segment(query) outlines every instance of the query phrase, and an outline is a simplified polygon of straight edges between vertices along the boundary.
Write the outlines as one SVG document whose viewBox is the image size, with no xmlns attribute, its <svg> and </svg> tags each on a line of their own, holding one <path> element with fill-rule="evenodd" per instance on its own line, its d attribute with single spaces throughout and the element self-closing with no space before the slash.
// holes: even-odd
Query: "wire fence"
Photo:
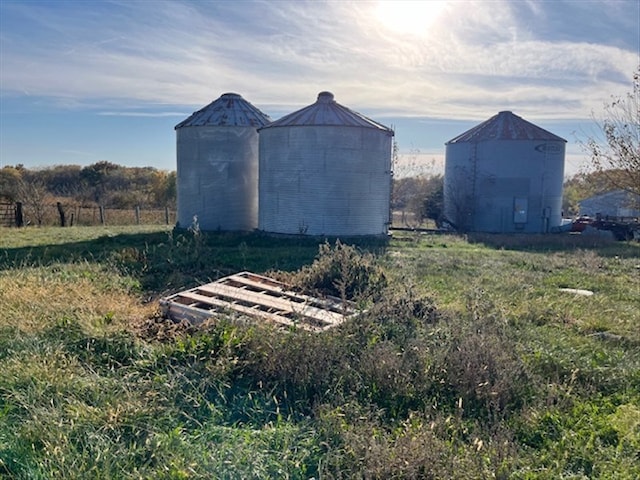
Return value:
<svg viewBox="0 0 640 480">
<path fill-rule="evenodd" d="M 392 217 L 391 228 L 410 229 L 415 229 L 419 228 L 426 229 L 433 229 L 437 228 L 436 224 L 433 220 L 420 217 L 411 212 L 405 211 L 392 211 Z"/>
<path fill-rule="evenodd" d="M 63 226 L 86 226 L 109 225 L 174 225 L 176 221 L 176 210 L 169 208 L 145 208 L 139 207 L 123 209 L 95 206 L 64 206 L 56 204 L 48 204 L 36 207 L 7 202 L 0 202 L 0 226 L 8 227 L 23 226 Z M 432 220 L 417 218 L 413 213 L 402 211 L 393 211 L 391 228 L 437 228 Z"/>
<path fill-rule="evenodd" d="M 33 206 L 16 203 L 0 203 L 0 226 L 10 227 L 33 226 L 85 226 L 108 225 L 147 225 L 160 224 L 173 225 L 176 221 L 176 210 L 168 208 L 146 208 L 138 207 L 126 209 L 113 208 L 102 206 L 64 206 L 59 203 Z"/>
</svg>

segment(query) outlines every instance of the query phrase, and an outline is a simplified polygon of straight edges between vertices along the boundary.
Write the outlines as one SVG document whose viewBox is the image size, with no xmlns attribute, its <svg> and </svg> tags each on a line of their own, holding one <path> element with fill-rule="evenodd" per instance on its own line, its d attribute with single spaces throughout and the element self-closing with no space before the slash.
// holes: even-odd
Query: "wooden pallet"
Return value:
<svg viewBox="0 0 640 480">
<path fill-rule="evenodd" d="M 276 280 L 249 272 L 241 272 L 198 287 L 174 294 L 161 300 L 160 304 L 165 316 L 175 321 L 187 320 L 192 323 L 198 323 L 221 314 L 228 314 L 246 316 L 271 322 L 287 327 L 294 326 L 312 331 L 322 331 L 340 324 L 347 318 L 356 315 L 356 311 L 352 303 L 345 304 L 339 299 L 334 297 L 318 298 L 291 291 L 287 285 Z"/>
</svg>

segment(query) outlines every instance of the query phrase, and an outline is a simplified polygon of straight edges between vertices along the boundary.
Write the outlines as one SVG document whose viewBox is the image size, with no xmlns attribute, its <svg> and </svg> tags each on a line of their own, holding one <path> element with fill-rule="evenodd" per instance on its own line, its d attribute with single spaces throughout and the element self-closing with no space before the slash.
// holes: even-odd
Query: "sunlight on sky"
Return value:
<svg viewBox="0 0 640 480">
<path fill-rule="evenodd" d="M 542 0 L 367 0 L 334 1 L 263 0 L 219 1 L 184 0 L 123 2 L 102 0 L 69 2 L 0 0 L 0 165 L 22 163 L 29 167 L 106 160 L 121 164 L 175 168 L 175 125 L 225 92 L 234 91 L 276 119 L 309 104 L 320 90 L 332 90 L 338 102 L 386 125 L 396 125 L 396 140 L 407 159 L 402 166 L 409 173 L 422 174 L 442 165 L 445 142 L 506 109 L 568 140 L 567 154 L 580 155 L 574 134 L 590 123 L 611 96 L 620 96 L 631 90 L 630 77 L 638 66 L 639 0 L 599 0 L 554 2 Z"/>
<path fill-rule="evenodd" d="M 384 26 L 397 33 L 401 33 L 419 36 L 423 36 L 427 34 L 431 25 L 435 22 L 440 14 L 446 6 L 447 1 L 433 0 L 380 0 L 377 4 L 375 12 L 375 16 Z"/>
</svg>

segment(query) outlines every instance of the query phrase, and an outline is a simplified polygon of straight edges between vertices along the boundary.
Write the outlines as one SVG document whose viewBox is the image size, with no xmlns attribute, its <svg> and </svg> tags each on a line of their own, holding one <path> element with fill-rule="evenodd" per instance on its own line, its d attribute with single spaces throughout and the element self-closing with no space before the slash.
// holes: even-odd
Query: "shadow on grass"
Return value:
<svg viewBox="0 0 640 480">
<path fill-rule="evenodd" d="M 137 278 L 145 291 L 157 292 L 180 288 L 189 288 L 243 270 L 263 273 L 272 270 L 292 271 L 312 262 L 318 253 L 319 247 L 323 242 L 335 243 L 336 238 L 302 237 L 275 237 L 261 233 L 201 232 L 195 233 L 177 229 L 170 232 L 160 232 L 105 235 L 91 240 L 75 241 L 71 238 L 68 243 L 9 248 L 0 253 L 0 270 L 36 266 L 44 266 L 56 263 L 70 263 L 87 262 L 101 264 L 108 268 L 114 268 L 121 273 Z M 343 238 L 342 242 L 373 252 L 382 252 L 386 247 L 386 239 L 370 238 Z"/>
<path fill-rule="evenodd" d="M 624 242 L 601 237 L 576 234 L 501 234 L 479 233 L 468 233 L 467 237 L 468 243 L 480 243 L 492 248 L 499 249 L 522 251 L 542 253 L 576 250 L 597 250 L 599 255 L 610 257 L 617 256 L 637 256 L 640 252 L 640 242 Z"/>
</svg>

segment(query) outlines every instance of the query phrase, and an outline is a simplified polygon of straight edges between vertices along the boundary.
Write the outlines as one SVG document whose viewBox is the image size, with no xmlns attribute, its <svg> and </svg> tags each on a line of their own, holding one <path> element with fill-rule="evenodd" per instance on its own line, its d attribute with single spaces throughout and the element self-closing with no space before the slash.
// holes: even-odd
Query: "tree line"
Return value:
<svg viewBox="0 0 640 480">
<path fill-rule="evenodd" d="M 101 161 L 88 166 L 62 165 L 39 169 L 27 169 L 22 164 L 0 168 L 0 201 L 24 204 L 39 219 L 37 212 L 45 205 L 63 207 L 94 207 L 120 209 L 151 208 L 176 209 L 176 172 L 159 170 L 153 167 L 126 167 L 106 161 Z M 613 97 L 610 103 L 605 105 L 603 118 L 596 121 L 599 133 L 578 142 L 590 157 L 591 172 L 578 174 L 566 180 L 564 187 L 563 210 L 566 217 L 578 214 L 578 202 L 593 195 L 616 189 L 622 189 L 640 195 L 640 83 L 640 66 L 634 75 L 632 92 L 622 97 Z M 404 224 L 405 213 L 409 213 L 413 227 L 420 225 L 426 220 L 434 220 L 437 226 L 442 219 L 443 207 L 443 175 L 432 175 L 394 179 L 391 201 L 391 211 L 401 212 Z M 397 145 L 394 145 L 394 157 L 397 156 Z"/>
<path fill-rule="evenodd" d="M 443 175 L 438 175 L 409 177 L 394 180 L 391 202 L 391 207 L 393 211 L 404 213 L 410 219 L 405 223 L 417 226 L 428 220 L 432 220 L 438 226 L 442 220 L 443 210 Z M 625 171 L 620 169 L 611 169 L 604 171 L 594 170 L 594 171 L 577 173 L 565 179 L 563 190 L 563 200 L 562 207 L 565 217 L 573 217 L 579 215 L 579 203 L 587 198 L 620 188 L 622 181 L 625 177 Z M 620 180 L 615 183 L 612 179 Z"/>
<path fill-rule="evenodd" d="M 619 189 L 635 194 L 640 196 L 640 64 L 632 76 L 632 91 L 622 96 L 612 96 L 610 102 L 605 103 L 601 118 L 594 118 L 595 133 L 578 139 L 578 143 L 589 157 L 589 171 L 584 171 L 565 179 L 562 208 L 566 217 L 579 215 L 579 202 L 592 196 Z M 442 220 L 443 198 L 443 177 L 439 175 L 402 178 L 394 180 L 391 204 L 392 210 L 410 213 L 414 222 L 420 224 L 426 219 L 434 220 L 437 224 Z M 397 157 L 398 146 L 394 143 L 394 158 Z"/>
<path fill-rule="evenodd" d="M 391 200 L 391 209 L 395 212 L 401 212 L 402 216 L 407 219 L 401 223 L 411 226 L 419 226 L 426 220 L 432 220 L 438 227 L 442 219 L 443 213 L 443 195 L 444 177 L 438 173 L 438 175 L 405 177 L 398 179 L 394 179 Z M 406 213 L 410 216 L 405 217 Z"/>
<path fill-rule="evenodd" d="M 73 165 L 61 165 L 45 168 L 29 169 L 21 165 L 3 167 L 0 171 L 0 196 L 6 201 L 23 203 L 27 205 L 34 202 L 53 203 L 60 201 L 85 207 L 102 205 L 112 208 L 132 208 L 136 207 L 153 208 L 175 207 L 176 199 L 176 173 L 160 170 L 153 167 L 127 167 L 105 161 L 101 161 L 84 167 Z"/>
<path fill-rule="evenodd" d="M 39 211 L 46 207 L 55 206 L 59 203 L 65 207 L 125 209 L 176 209 L 176 172 L 159 170 L 152 167 L 126 167 L 103 161 L 84 167 L 73 165 L 65 165 L 36 169 L 28 169 L 21 165 L 3 167 L 0 171 L 0 201 L 23 203 L 37 220 Z M 418 226 L 431 219 L 437 226 L 442 219 L 443 207 L 443 175 L 438 175 L 406 177 L 394 180 L 391 198 L 391 209 L 406 218 L 403 224 Z M 613 169 L 605 172 L 597 171 L 576 174 L 565 181 L 564 187 L 563 210 L 568 217 L 579 214 L 579 201 L 617 187 L 610 179 L 624 176 L 624 172 Z"/>
<path fill-rule="evenodd" d="M 105 161 L 101 161 L 84 167 L 73 165 L 59 165 L 45 168 L 29 169 L 19 164 L 15 166 L 6 166 L 0 169 L 0 202 L 16 203 L 16 224 L 21 225 L 22 208 L 35 223 L 41 225 L 51 208 L 57 209 L 62 224 L 64 224 L 64 211 L 92 208 L 125 210 L 156 209 L 175 210 L 176 200 L 176 173 L 161 170 L 151 167 L 127 167 Z"/>
</svg>

